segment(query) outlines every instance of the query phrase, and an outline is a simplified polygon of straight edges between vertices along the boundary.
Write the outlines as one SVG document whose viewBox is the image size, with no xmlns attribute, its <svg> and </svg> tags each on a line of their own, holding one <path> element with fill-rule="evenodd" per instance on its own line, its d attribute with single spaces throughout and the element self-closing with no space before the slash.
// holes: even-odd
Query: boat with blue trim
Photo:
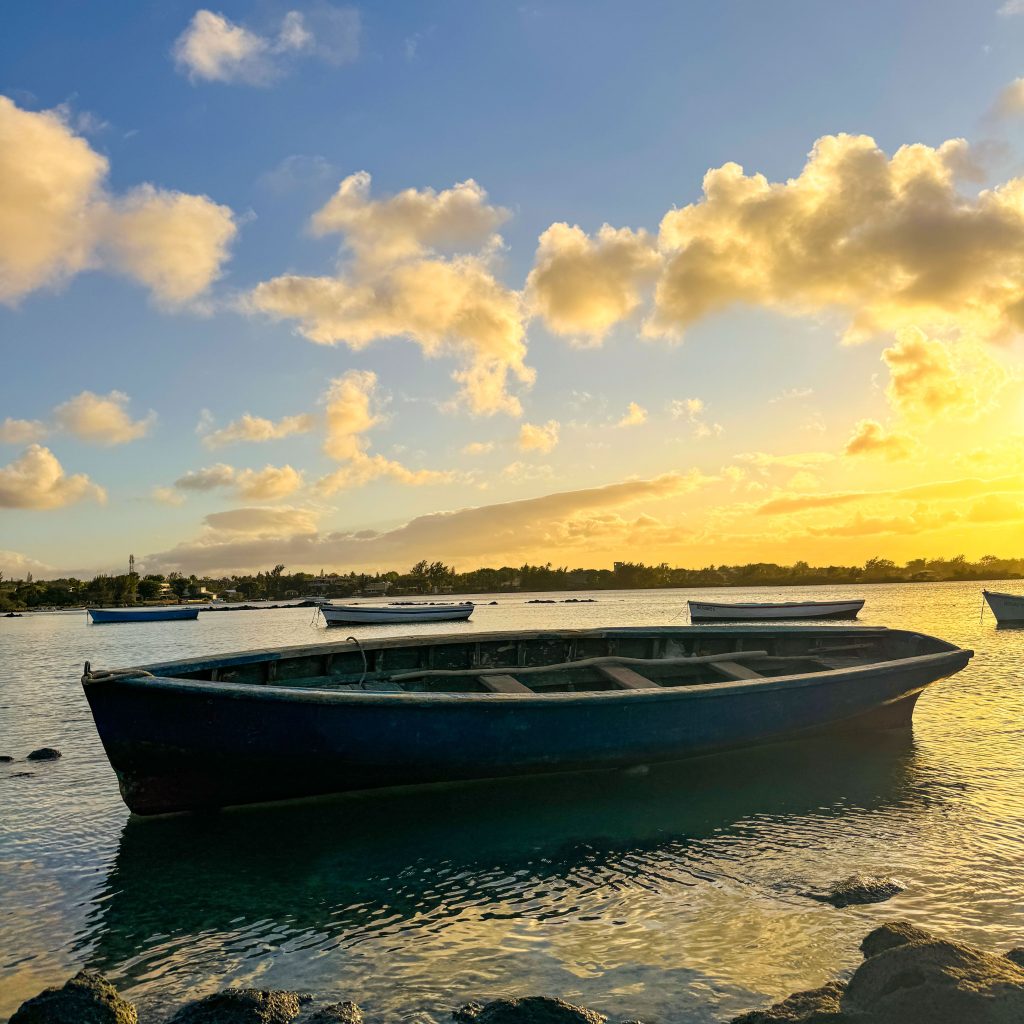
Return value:
<svg viewBox="0 0 1024 1024">
<path fill-rule="evenodd" d="M 532 774 L 602 769 L 669 761 L 834 729 L 866 729 L 908 726 L 917 699 L 928 685 L 965 668 L 973 652 L 920 633 L 876 627 L 782 626 L 658 626 L 390 638 L 264 650 L 95 672 L 87 662 L 82 682 L 99 734 L 131 811 L 150 814 L 277 800 L 352 790 Z"/>
<path fill-rule="evenodd" d="M 93 623 L 99 624 L 112 623 L 165 621 L 182 620 L 197 620 L 200 608 L 166 607 L 145 607 L 140 608 L 106 609 L 86 609 Z"/>
</svg>

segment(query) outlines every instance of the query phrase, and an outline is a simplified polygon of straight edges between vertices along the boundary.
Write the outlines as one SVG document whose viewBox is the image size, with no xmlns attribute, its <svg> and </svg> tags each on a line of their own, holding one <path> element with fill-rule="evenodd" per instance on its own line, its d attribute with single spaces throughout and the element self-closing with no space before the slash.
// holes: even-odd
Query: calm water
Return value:
<svg viewBox="0 0 1024 1024">
<path fill-rule="evenodd" d="M 716 1021 L 799 988 L 814 986 L 859 962 L 858 941 L 872 925 L 898 915 L 995 949 L 1024 942 L 1024 631 L 997 630 L 989 614 L 981 622 L 978 584 L 871 586 L 862 621 L 930 632 L 977 651 L 968 670 L 929 689 L 918 705 L 913 733 L 775 746 L 648 771 L 336 798 L 197 818 L 130 819 L 95 733 L 78 679 L 84 659 L 105 667 L 316 639 L 309 609 L 201 614 L 199 622 L 88 626 L 83 613 L 0 618 L 0 751 L 20 760 L 0 767 L 0 1019 L 27 997 L 85 965 L 103 971 L 154 1020 L 185 999 L 232 984 L 306 989 L 326 997 L 356 999 L 373 1019 L 440 1021 L 460 1002 L 519 993 L 560 995 L 615 1016 L 638 1016 L 650 1023 Z M 529 605 L 521 594 L 478 609 L 470 625 L 420 627 L 426 632 L 534 627 L 680 623 L 685 591 L 596 594 L 595 604 Z M 854 871 L 895 873 L 909 888 L 885 905 L 837 910 L 800 895 Z M 848 596 L 849 587 L 717 592 L 726 600 Z M 27 764 L 24 755 L 45 744 L 64 751 L 59 762 Z M 406 627 L 360 627 L 360 636 L 411 631 Z"/>
</svg>

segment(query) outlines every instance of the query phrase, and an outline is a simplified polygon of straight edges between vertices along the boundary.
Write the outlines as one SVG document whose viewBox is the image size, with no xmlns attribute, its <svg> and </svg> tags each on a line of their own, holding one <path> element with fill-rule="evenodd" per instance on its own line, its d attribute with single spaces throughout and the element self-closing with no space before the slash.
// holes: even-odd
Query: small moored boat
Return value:
<svg viewBox="0 0 1024 1024">
<path fill-rule="evenodd" d="M 471 601 L 457 604 L 408 604 L 378 605 L 350 605 L 324 604 L 319 607 L 327 625 L 387 624 L 457 621 L 468 620 L 476 607 Z"/>
<path fill-rule="evenodd" d="M 688 600 L 688 605 L 691 622 L 783 621 L 788 620 L 849 620 L 856 619 L 865 602 L 861 600 L 789 602 L 749 602 L 729 603 Z"/>
<path fill-rule="evenodd" d="M 839 728 L 883 728 L 909 725 L 916 699 L 929 684 L 963 669 L 973 652 L 919 633 L 868 627 L 759 627 L 685 626 L 491 633 L 396 638 L 263 650 L 113 671 L 93 671 L 87 662 L 82 685 L 128 808 L 143 815 L 380 787 L 619 767 L 665 761 Z"/>
<path fill-rule="evenodd" d="M 1012 623 L 1024 625 L 1024 595 L 1013 594 L 983 590 L 983 596 L 999 624 L 1008 624 Z"/>
<path fill-rule="evenodd" d="M 197 620 L 200 608 L 171 608 L 149 607 L 147 608 L 101 609 L 87 609 L 88 614 L 94 623 L 150 622 L 155 621 L 184 620 Z"/>
</svg>

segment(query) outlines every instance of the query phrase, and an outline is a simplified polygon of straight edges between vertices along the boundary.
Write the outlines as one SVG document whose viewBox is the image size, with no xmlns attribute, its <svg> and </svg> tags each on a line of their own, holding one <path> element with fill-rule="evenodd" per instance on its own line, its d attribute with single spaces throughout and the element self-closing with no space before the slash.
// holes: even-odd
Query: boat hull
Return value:
<svg viewBox="0 0 1024 1024">
<path fill-rule="evenodd" d="M 832 729 L 907 726 L 918 696 L 926 686 L 965 667 L 972 653 L 948 645 L 945 651 L 825 672 L 734 683 L 629 691 L 511 695 L 505 694 L 338 691 L 160 678 L 87 678 L 85 690 L 102 740 L 130 810 L 143 815 L 276 800 L 353 790 L 545 773 L 596 770 L 675 760 Z"/>
<path fill-rule="evenodd" d="M 984 590 L 983 595 L 998 623 L 1003 624 L 1019 624 L 1024 625 L 1024 595 L 1017 595 Z"/>
<path fill-rule="evenodd" d="M 145 609 L 88 609 L 88 614 L 94 623 L 100 624 L 107 623 L 140 622 L 188 620 L 197 620 L 199 612 L 199 608 L 147 608 Z"/>
<path fill-rule="evenodd" d="M 321 606 L 321 611 L 328 626 L 367 624 L 392 624 L 459 621 L 468 621 L 474 610 L 474 604 L 468 603 L 463 605 L 411 606 L 391 606 L 327 605 Z"/>
<path fill-rule="evenodd" d="M 865 602 L 861 600 L 834 602 L 744 603 L 725 603 L 688 601 L 691 622 L 728 622 L 822 620 L 852 620 L 856 619 Z"/>
</svg>

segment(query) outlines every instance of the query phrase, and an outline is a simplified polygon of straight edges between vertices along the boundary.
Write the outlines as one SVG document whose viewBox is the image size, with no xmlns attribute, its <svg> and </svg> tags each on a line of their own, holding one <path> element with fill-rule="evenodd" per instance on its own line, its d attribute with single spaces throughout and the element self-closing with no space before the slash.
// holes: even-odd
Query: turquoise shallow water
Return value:
<svg viewBox="0 0 1024 1024">
<path fill-rule="evenodd" d="M 443 1021 L 459 1002 L 511 994 L 552 994 L 651 1023 L 717 1021 L 796 989 L 813 986 L 858 963 L 858 941 L 871 926 L 897 915 L 994 949 L 1024 942 L 1024 631 L 996 629 L 989 614 L 981 620 L 979 584 L 917 584 L 862 588 L 868 602 L 860 621 L 929 632 L 977 651 L 968 670 L 929 689 L 918 704 L 913 732 L 787 744 L 648 770 L 336 798 L 194 818 L 132 819 L 120 800 L 78 682 L 83 660 L 106 667 L 260 646 L 308 643 L 315 636 L 309 609 L 203 614 L 198 623 L 87 626 L 83 613 L 0 618 L 0 752 L 20 759 L 0 768 L 0 1019 L 24 999 L 85 965 L 106 972 L 152 1021 L 187 998 L 233 984 L 297 988 L 361 1003 L 372 1020 Z M 420 627 L 426 632 L 683 622 L 684 591 L 597 593 L 595 604 L 528 605 L 529 595 L 501 596 L 466 625 Z M 800 894 L 856 871 L 895 873 L 908 889 L 886 904 L 837 910 Z M 854 587 L 712 591 L 727 600 L 849 596 Z M 26 764 L 25 753 L 46 744 L 65 752 L 57 763 Z M 358 636 L 410 632 L 410 627 L 363 627 Z"/>
</svg>

